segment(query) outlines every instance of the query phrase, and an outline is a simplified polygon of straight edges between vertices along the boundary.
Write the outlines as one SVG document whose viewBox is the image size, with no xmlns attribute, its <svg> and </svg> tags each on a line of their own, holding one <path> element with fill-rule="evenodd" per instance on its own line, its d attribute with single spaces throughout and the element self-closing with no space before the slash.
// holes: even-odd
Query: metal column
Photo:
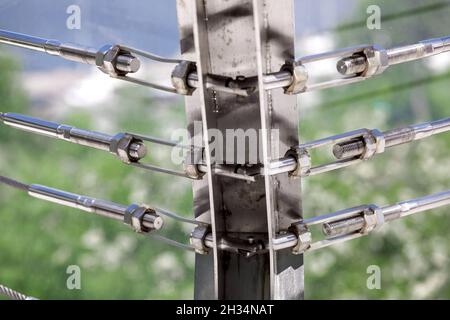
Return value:
<svg viewBox="0 0 450 320">
<path fill-rule="evenodd" d="M 226 137 L 225 129 L 257 130 L 259 143 L 258 151 L 246 149 L 245 159 L 257 158 L 259 164 L 268 164 L 271 159 L 278 159 L 292 146 L 298 145 L 298 113 L 295 96 L 285 95 L 282 88 L 269 91 L 263 91 L 262 74 L 279 71 L 285 61 L 294 59 L 294 0 L 228 0 L 177 0 L 177 7 L 183 58 L 197 63 L 199 86 L 192 96 L 186 98 L 186 108 L 188 119 L 188 126 L 192 132 L 195 121 L 202 121 L 204 138 L 210 139 L 207 129 L 218 129 Z M 303 256 L 293 256 L 289 250 L 276 252 L 271 249 L 272 238 L 281 230 L 285 230 L 302 216 L 301 207 L 301 188 L 299 179 L 289 178 L 287 174 L 271 176 L 266 172 L 262 178 L 253 183 L 217 175 L 209 171 L 202 180 L 193 182 L 195 215 L 199 219 L 211 221 L 213 237 L 216 242 L 215 248 L 206 256 L 196 255 L 195 299 L 303 299 Z M 247 97 L 206 89 L 206 78 L 208 74 L 227 76 L 234 78 L 241 76 L 259 78 L 259 91 Z M 217 243 L 222 237 L 265 242 L 269 244 L 269 251 L 249 257 L 217 249 Z M 205 158 L 207 166 L 211 166 L 211 156 L 208 144 L 205 144 Z M 223 151 L 228 165 L 231 161 Z"/>
</svg>

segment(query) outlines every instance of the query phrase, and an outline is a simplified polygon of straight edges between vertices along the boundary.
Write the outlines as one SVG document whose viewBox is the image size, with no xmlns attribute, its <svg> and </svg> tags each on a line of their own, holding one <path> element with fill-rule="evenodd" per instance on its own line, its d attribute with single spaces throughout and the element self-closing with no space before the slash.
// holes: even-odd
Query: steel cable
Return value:
<svg viewBox="0 0 450 320">
<path fill-rule="evenodd" d="M 25 295 L 12 289 L 0 284 L 0 294 L 8 297 L 13 300 L 37 300 L 36 298 L 28 296 Z"/>
</svg>

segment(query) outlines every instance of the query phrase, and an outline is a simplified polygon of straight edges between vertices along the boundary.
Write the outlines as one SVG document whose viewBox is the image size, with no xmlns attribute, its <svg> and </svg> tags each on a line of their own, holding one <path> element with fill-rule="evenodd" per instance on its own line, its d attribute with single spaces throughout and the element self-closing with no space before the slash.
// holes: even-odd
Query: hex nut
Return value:
<svg viewBox="0 0 450 320">
<path fill-rule="evenodd" d="M 296 159 L 297 163 L 296 169 L 290 172 L 289 171 L 289 176 L 295 177 L 299 177 L 308 176 L 310 173 L 311 165 L 311 158 L 307 150 L 303 148 L 297 147 L 293 147 L 287 151 L 285 155 L 285 157 L 292 157 Z"/>
<path fill-rule="evenodd" d="M 284 88 L 284 92 L 287 94 L 292 95 L 298 94 L 306 91 L 306 84 L 309 78 L 309 76 L 306 67 L 300 63 L 295 63 L 297 62 L 293 61 L 289 62 L 282 66 L 281 71 L 287 71 L 291 73 L 292 77 L 292 81 L 290 85 Z"/>
<path fill-rule="evenodd" d="M 133 137 L 127 134 L 123 133 L 117 133 L 112 139 L 110 145 L 110 152 L 114 154 L 123 162 L 127 164 L 128 164 L 134 160 L 129 155 L 129 150 L 130 144 L 134 141 Z"/>
<path fill-rule="evenodd" d="M 116 68 L 116 64 L 118 56 L 122 54 L 131 54 L 121 49 L 119 45 L 107 45 L 98 50 L 96 57 L 96 64 L 99 69 L 103 72 L 113 77 L 122 76 L 127 74 L 127 72 L 122 71 Z"/>
<path fill-rule="evenodd" d="M 365 223 L 363 228 L 361 229 L 360 233 L 365 234 L 367 234 L 372 231 L 380 227 L 380 226 L 384 224 L 384 215 L 381 209 L 377 206 L 373 205 L 369 205 L 363 212 L 363 215 Z"/>
<path fill-rule="evenodd" d="M 295 223 L 290 228 L 292 232 L 294 232 L 297 237 L 297 243 L 292 249 L 292 253 L 296 255 L 301 254 L 307 250 L 311 245 L 312 241 L 312 237 L 311 233 L 308 229 L 307 226 L 301 223 Z"/>
<path fill-rule="evenodd" d="M 171 78 L 172 84 L 178 93 L 182 95 L 190 95 L 194 92 L 195 88 L 188 86 L 188 77 L 191 73 L 196 71 L 196 63 L 189 61 L 182 61 L 176 65 L 172 73 Z"/>
<path fill-rule="evenodd" d="M 364 77 L 369 77 L 383 73 L 385 69 L 389 67 L 389 60 L 387 52 L 384 48 L 374 45 L 364 49 L 364 53 L 366 57 L 367 61 L 367 68 L 362 75 Z"/>
<path fill-rule="evenodd" d="M 187 152 L 185 160 L 183 166 L 184 166 L 184 170 L 187 176 L 192 179 L 199 180 L 205 175 L 205 172 L 201 172 L 199 169 L 199 165 L 197 164 L 201 163 L 202 157 L 203 159 L 203 154 L 204 150 L 201 151 L 203 152 L 195 152 L 197 151 L 191 149 Z"/>
<path fill-rule="evenodd" d="M 191 233 L 190 236 L 190 243 L 194 248 L 196 253 L 201 254 L 203 255 L 208 254 L 209 250 L 210 249 L 205 246 L 205 239 L 210 230 L 208 226 L 202 225 L 198 225 L 200 226 L 195 227 Z"/>
<path fill-rule="evenodd" d="M 377 129 L 369 130 L 365 129 L 368 131 L 363 135 L 363 138 L 365 146 L 365 150 L 361 157 L 361 159 L 366 160 L 370 159 L 375 154 L 384 152 L 385 148 L 385 139 L 383 134 L 378 130 Z"/>
</svg>

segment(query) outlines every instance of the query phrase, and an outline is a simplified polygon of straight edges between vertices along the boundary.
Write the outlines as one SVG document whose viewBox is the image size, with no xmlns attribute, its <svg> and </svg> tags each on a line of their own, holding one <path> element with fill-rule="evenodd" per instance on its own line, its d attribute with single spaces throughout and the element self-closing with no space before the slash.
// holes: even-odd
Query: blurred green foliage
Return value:
<svg viewBox="0 0 450 320">
<path fill-rule="evenodd" d="M 0 283 L 40 298 L 51 299 L 153 299 L 192 298 L 193 270 L 193 254 L 174 249 L 168 250 L 167 246 L 144 236 L 132 233 L 125 225 L 86 213 L 33 199 L 22 193 L 2 187 L 0 193 Z M 38 183 L 73 192 L 111 200 L 125 204 L 146 202 L 190 215 L 192 206 L 192 195 L 190 183 L 143 171 L 122 165 L 110 155 L 62 142 L 0 126 L 0 160 L 1 174 L 29 183 Z M 111 134 L 117 129 L 147 132 L 151 129 L 161 131 L 168 119 L 184 121 L 182 103 L 160 108 L 139 89 L 125 87 L 118 92 L 118 98 L 102 111 L 111 119 Z M 31 109 L 20 86 L 19 72 L 13 60 L 2 55 L 0 59 L 0 94 L 2 111 L 24 113 L 43 118 L 39 110 Z M 76 112 L 64 113 L 64 122 L 83 128 L 95 128 L 95 118 L 91 112 L 75 108 Z M 82 271 L 81 290 L 68 290 L 66 286 L 67 277 L 66 270 L 69 265 L 79 265 Z M 165 231 L 167 235 L 185 241 L 181 234 L 187 232 L 177 223 L 171 223 Z M 46 116 L 51 120 L 57 121 L 56 117 Z"/>
<path fill-rule="evenodd" d="M 305 255 L 305 297 L 312 299 L 375 298 L 400 299 L 423 298 L 450 298 L 450 281 L 448 273 L 450 266 L 450 248 L 448 234 L 450 219 L 447 208 L 421 214 L 390 223 L 368 237 Z M 391 67 L 383 75 L 363 83 L 321 92 L 312 99 L 300 98 L 301 120 L 301 138 L 305 141 L 364 127 L 385 130 L 415 123 L 448 117 L 448 110 L 450 76 L 448 58 L 435 62 L 440 68 L 430 68 L 430 60 Z M 335 172 L 304 180 L 304 216 L 310 216 L 331 212 L 365 203 L 383 205 L 448 189 L 450 161 L 450 140 L 446 134 L 390 150 L 367 163 Z M 364 43 L 377 43 L 385 47 L 414 43 L 420 40 L 448 35 L 450 7 L 450 1 L 360 1 L 351 20 L 361 22 L 357 24 L 345 23 L 333 34 L 336 48 Z M 365 24 L 366 8 L 375 3 L 382 9 L 382 30 L 368 30 Z M 377 265 L 381 268 L 382 282 L 380 290 L 368 290 L 365 284 L 369 275 L 366 271 L 369 265 Z M 320 153 L 317 159 L 326 159 Z"/>
<path fill-rule="evenodd" d="M 193 298 L 193 254 L 183 252 L 134 233 L 117 222 L 33 199 L 19 192 L 1 187 L 0 195 L 0 282 L 27 294 L 46 299 L 162 299 Z M 380 298 L 450 298 L 450 257 L 448 209 L 442 209 L 390 223 L 369 237 L 308 254 L 305 258 L 305 294 L 307 299 Z M 134 202 L 147 202 L 190 216 L 192 211 L 192 194 L 190 182 L 144 171 L 122 165 L 110 155 L 0 126 L 0 173 L 30 183 L 37 183 L 127 204 Z M 424 61 L 391 68 L 384 75 L 361 84 L 299 96 L 301 139 L 305 141 L 362 127 L 386 129 L 448 116 L 450 73 L 444 69 L 435 71 Z M 306 218 L 365 203 L 385 204 L 448 189 L 450 141 L 447 134 L 391 150 L 371 161 L 351 168 L 303 180 L 304 210 Z M 108 132 L 132 131 L 170 138 L 171 129 L 186 127 L 182 100 L 167 102 L 148 95 L 148 90 L 131 86 L 119 87 L 111 102 L 91 109 L 71 108 L 62 114 L 32 108 L 21 88 L 20 70 L 14 60 L 2 54 L 0 58 L 0 91 L 1 111 L 25 113 L 40 117 L 46 111 L 46 119 L 91 129 L 108 122 Z M 382 21 L 382 30 L 367 30 L 365 23 L 367 6 L 373 2 L 360 0 L 351 21 L 331 33 L 336 47 L 375 42 L 387 47 L 397 44 L 405 44 L 432 37 L 448 35 L 450 7 L 443 4 L 438 9 L 400 15 L 392 14 L 425 5 L 420 0 L 400 1 L 376 1 L 384 14 L 391 18 Z M 82 290 L 68 290 L 66 269 L 70 265 L 80 265 L 82 272 Z M 382 290 L 369 290 L 366 286 L 368 265 L 380 266 L 382 274 Z M 173 222 L 165 233 L 181 241 L 188 230 Z M 164 162 L 157 151 L 154 162 Z M 441 4 L 446 1 L 428 1 L 427 4 Z M 325 160 L 325 154 L 317 154 L 318 160 Z"/>
</svg>

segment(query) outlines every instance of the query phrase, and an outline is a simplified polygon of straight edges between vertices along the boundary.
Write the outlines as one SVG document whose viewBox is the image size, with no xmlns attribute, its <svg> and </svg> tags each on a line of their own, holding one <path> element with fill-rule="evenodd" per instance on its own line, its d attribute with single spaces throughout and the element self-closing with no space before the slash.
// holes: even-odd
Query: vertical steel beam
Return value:
<svg viewBox="0 0 450 320">
<path fill-rule="evenodd" d="M 298 145 L 298 115 L 295 97 L 285 95 L 281 88 L 265 92 L 262 87 L 262 73 L 278 71 L 286 60 L 294 59 L 294 45 L 293 0 L 227 0 L 177 0 L 177 7 L 183 58 L 197 63 L 199 85 L 193 96 L 185 98 L 189 129 L 193 128 L 194 121 L 203 121 L 203 135 L 209 142 L 212 138 L 207 129 L 216 129 L 222 133 L 225 140 L 223 146 L 227 144 L 226 129 L 257 130 L 260 150 L 246 149 L 244 157 L 248 160 L 256 158 L 260 165 L 284 155 L 291 146 Z M 195 214 L 198 218 L 212 223 L 215 243 L 223 237 L 240 239 L 247 242 L 249 238 L 270 243 L 273 237 L 301 217 L 300 181 L 284 175 L 272 176 L 267 175 L 253 183 L 217 175 L 210 171 L 202 180 L 193 182 Z M 207 256 L 196 256 L 195 299 L 301 299 L 303 295 L 303 256 L 292 256 L 290 251 L 274 252 L 269 245 L 270 251 L 249 257 L 217 249 L 215 244 L 215 249 Z M 247 97 L 207 89 L 205 79 L 208 74 L 234 77 L 259 77 L 260 90 Z M 205 159 L 209 167 L 213 161 L 221 160 L 216 150 L 213 158 L 207 145 L 205 145 Z M 236 163 L 238 155 L 232 157 L 223 150 L 225 163 Z"/>
<path fill-rule="evenodd" d="M 294 256 L 288 250 L 277 252 L 273 251 L 272 240 L 275 235 L 287 229 L 293 221 L 302 218 L 301 205 L 301 185 L 299 180 L 291 178 L 286 175 L 270 176 L 267 169 L 271 160 L 279 159 L 290 147 L 298 143 L 299 127 L 299 119 L 295 96 L 287 96 L 281 89 L 264 91 L 263 75 L 269 73 L 278 71 L 286 61 L 294 61 L 295 55 L 294 40 L 295 36 L 294 19 L 294 2 L 289 0 L 282 1 L 270 0 L 253 0 L 254 29 L 256 42 L 256 50 L 257 70 L 259 90 L 259 103 L 261 120 L 264 173 L 269 243 L 270 269 L 270 298 L 275 299 L 303 299 L 304 294 L 304 279 L 303 256 Z"/>
</svg>

